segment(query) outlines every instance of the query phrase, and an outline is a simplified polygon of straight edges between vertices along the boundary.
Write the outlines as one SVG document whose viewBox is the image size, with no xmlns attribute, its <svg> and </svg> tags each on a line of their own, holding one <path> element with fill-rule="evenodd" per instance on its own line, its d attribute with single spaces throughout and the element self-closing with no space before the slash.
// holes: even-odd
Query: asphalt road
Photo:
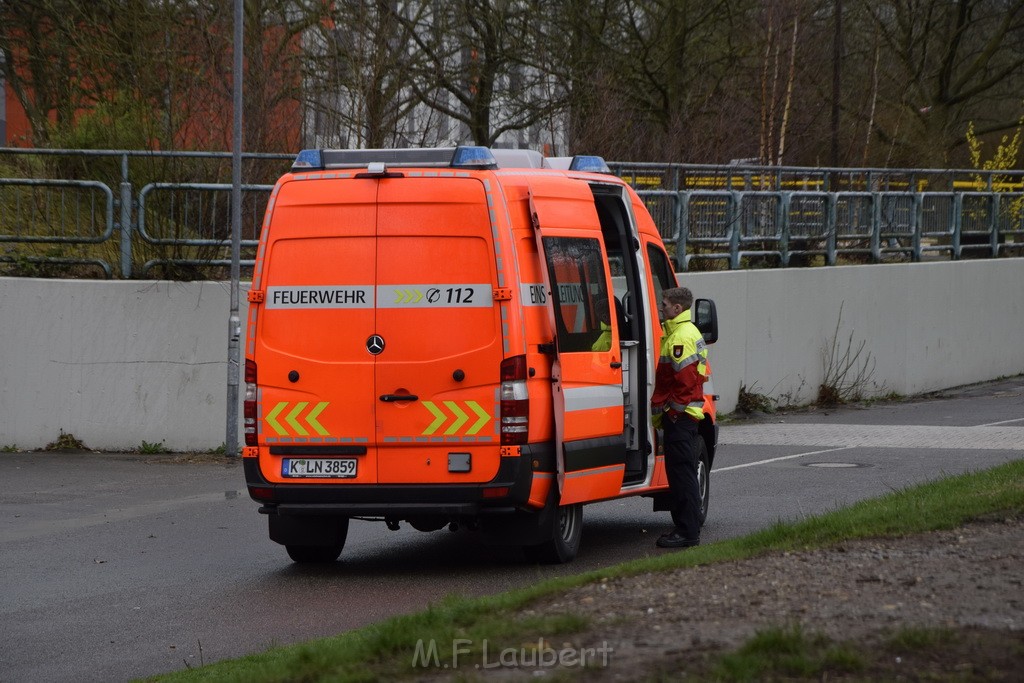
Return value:
<svg viewBox="0 0 1024 683">
<path fill-rule="evenodd" d="M 247 494 L 238 462 L 183 462 L 181 457 L 80 453 L 0 453 L 0 577 L 4 578 L 0 602 L 0 682 L 122 681 L 260 651 L 269 647 L 331 635 L 399 613 L 415 611 L 450 594 L 482 595 L 659 552 L 653 541 L 668 526 L 668 513 L 652 513 L 648 499 L 616 501 L 586 507 L 582 553 L 574 563 L 556 568 L 527 565 L 516 550 L 484 546 L 470 533 L 390 531 L 381 523 L 353 522 L 341 561 L 327 568 L 298 567 L 266 535 L 265 521 Z M 780 519 L 796 519 L 940 476 L 987 467 L 1024 457 L 1024 376 L 908 402 L 772 416 L 724 425 L 712 478 L 712 509 L 701 540 L 711 542 L 748 533 Z"/>
</svg>

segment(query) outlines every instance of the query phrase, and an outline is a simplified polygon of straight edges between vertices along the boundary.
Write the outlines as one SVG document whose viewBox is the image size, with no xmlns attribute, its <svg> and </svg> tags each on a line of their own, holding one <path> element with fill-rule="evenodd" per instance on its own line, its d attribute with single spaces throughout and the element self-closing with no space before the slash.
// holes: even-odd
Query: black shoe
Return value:
<svg viewBox="0 0 1024 683">
<path fill-rule="evenodd" d="M 688 538 L 675 531 L 671 532 L 671 533 L 661 537 L 657 540 L 656 545 L 663 548 L 685 548 L 698 546 L 700 542 L 699 538 Z"/>
</svg>

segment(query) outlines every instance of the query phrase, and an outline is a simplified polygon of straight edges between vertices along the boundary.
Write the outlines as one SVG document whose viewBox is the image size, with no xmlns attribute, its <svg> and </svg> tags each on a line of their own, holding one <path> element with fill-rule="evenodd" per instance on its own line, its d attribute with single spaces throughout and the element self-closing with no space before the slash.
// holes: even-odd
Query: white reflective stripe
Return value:
<svg viewBox="0 0 1024 683">
<path fill-rule="evenodd" d="M 385 309 L 402 308 L 469 308 L 482 307 L 489 308 L 494 305 L 493 288 L 490 284 L 403 284 L 381 285 L 377 286 L 377 308 Z"/>
<path fill-rule="evenodd" d="M 703 400 L 699 401 L 693 402 L 686 404 L 679 403 L 672 401 L 668 402 L 667 406 L 678 413 L 683 413 L 688 408 L 697 408 L 702 409 L 704 404 Z"/>
<path fill-rule="evenodd" d="M 570 387 L 564 389 L 565 411 L 567 412 L 616 407 L 622 407 L 624 400 L 621 384 L 613 384 L 611 385 L 593 385 L 582 387 Z"/>
<path fill-rule="evenodd" d="M 358 285 L 322 285 L 318 286 L 272 286 L 267 288 L 265 307 L 271 309 L 348 308 L 373 308 L 374 304 L 373 287 Z"/>
<path fill-rule="evenodd" d="M 696 353 L 677 361 L 673 358 L 671 362 L 677 371 L 682 368 L 702 360 L 701 353 Z"/>
</svg>

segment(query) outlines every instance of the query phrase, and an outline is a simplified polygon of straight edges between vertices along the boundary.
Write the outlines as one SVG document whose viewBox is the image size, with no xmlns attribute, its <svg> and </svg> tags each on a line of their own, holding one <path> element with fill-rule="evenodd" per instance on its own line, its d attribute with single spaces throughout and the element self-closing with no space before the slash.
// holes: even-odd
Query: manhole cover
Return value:
<svg viewBox="0 0 1024 683">
<path fill-rule="evenodd" d="M 819 462 L 817 463 L 808 463 L 804 466 L 810 467 L 825 468 L 854 468 L 867 467 L 867 465 L 857 464 L 859 463 L 835 462 Z"/>
</svg>

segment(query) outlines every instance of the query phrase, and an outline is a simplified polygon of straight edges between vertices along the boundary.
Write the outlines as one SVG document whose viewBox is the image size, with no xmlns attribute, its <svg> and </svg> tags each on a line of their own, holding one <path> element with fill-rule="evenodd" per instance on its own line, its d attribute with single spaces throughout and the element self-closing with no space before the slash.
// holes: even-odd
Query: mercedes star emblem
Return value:
<svg viewBox="0 0 1024 683">
<path fill-rule="evenodd" d="M 384 340 L 380 335 L 374 334 L 367 339 L 366 345 L 367 351 L 373 355 L 379 355 L 384 350 L 385 346 Z"/>
</svg>

